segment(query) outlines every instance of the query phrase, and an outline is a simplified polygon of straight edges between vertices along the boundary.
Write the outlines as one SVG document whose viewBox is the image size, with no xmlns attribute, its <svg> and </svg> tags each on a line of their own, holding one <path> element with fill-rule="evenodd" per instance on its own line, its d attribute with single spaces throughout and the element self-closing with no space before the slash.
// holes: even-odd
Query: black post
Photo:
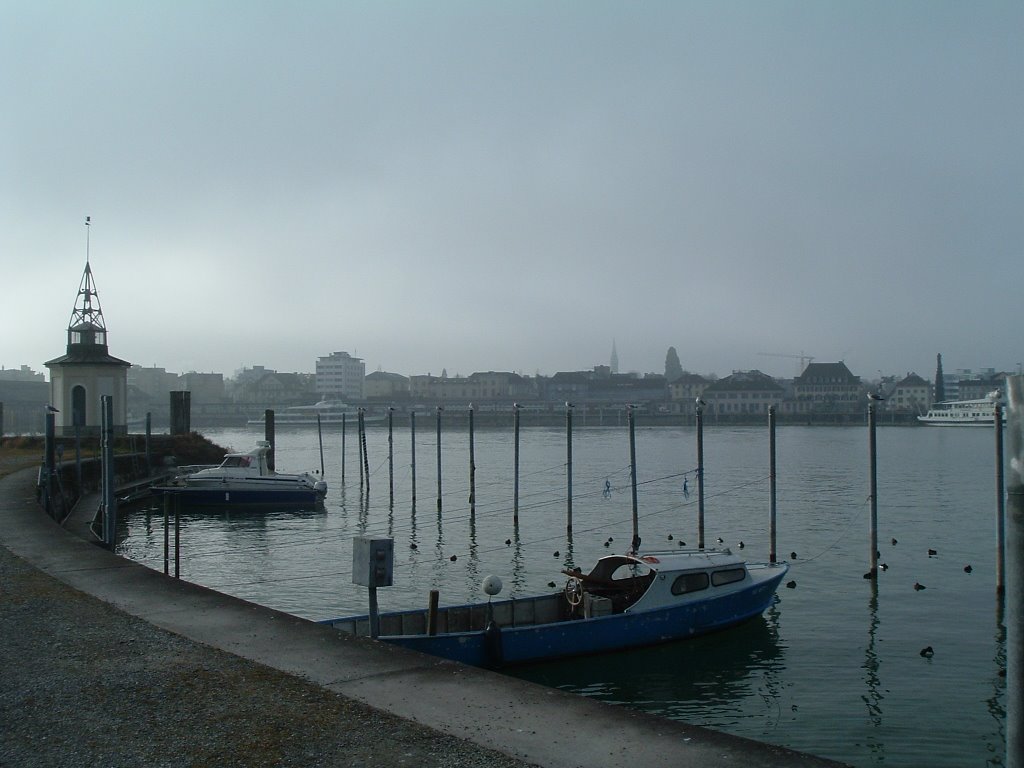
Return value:
<svg viewBox="0 0 1024 768">
<path fill-rule="evenodd" d="M 566 510 L 567 516 L 567 534 L 571 535 L 573 526 L 572 515 L 572 474 L 572 420 L 573 404 L 566 402 L 566 428 L 567 450 L 566 474 L 567 480 L 567 506 Z"/>
<path fill-rule="evenodd" d="M 276 458 L 275 454 L 276 450 L 275 417 L 275 413 L 273 409 L 266 409 L 264 417 L 265 435 L 265 441 L 269 444 L 270 448 L 267 457 L 268 468 L 272 471 L 276 471 Z"/>
<path fill-rule="evenodd" d="M 103 523 L 104 543 L 107 548 L 113 550 L 115 545 L 116 531 L 117 507 L 116 496 L 114 486 L 114 443 L 113 400 L 112 396 L 106 395 L 100 397 L 101 403 L 101 461 L 103 480 Z"/>
<path fill-rule="evenodd" d="M 769 563 L 775 563 L 777 559 L 776 522 L 776 509 L 777 493 L 776 478 L 776 408 L 773 404 L 768 411 L 769 435 L 769 469 L 770 491 L 769 534 Z"/>
<path fill-rule="evenodd" d="M 180 578 L 180 497 L 175 494 L 174 499 L 174 563 L 175 579 Z"/>
<path fill-rule="evenodd" d="M 341 442 L 341 484 L 343 488 L 345 484 L 346 464 L 346 441 L 347 423 L 346 425 L 347 414 L 343 412 L 342 417 Z"/>
<path fill-rule="evenodd" d="M 389 475 L 389 509 L 393 509 L 394 505 L 394 463 L 393 440 L 393 417 L 394 407 L 388 407 L 388 453 Z"/>
<path fill-rule="evenodd" d="M 416 431 L 415 424 L 415 411 L 410 411 L 411 471 L 411 499 L 413 512 L 415 511 L 416 501 L 416 442 L 415 435 Z"/>
<path fill-rule="evenodd" d="M 1007 637 L 1006 660 L 1006 768 L 1021 768 L 1024 764 L 1024 375 L 1007 376 L 1007 432 L 1011 457 L 1009 483 L 1007 488 L 1006 583 L 1006 623 Z"/>
<path fill-rule="evenodd" d="M 172 500 L 172 494 L 165 492 L 163 496 L 163 513 L 164 535 L 164 544 L 163 571 L 165 575 L 169 575 L 169 527 L 170 507 Z"/>
<path fill-rule="evenodd" d="M 696 408 L 697 469 L 698 493 L 698 548 L 703 549 L 705 545 L 704 475 L 703 442 L 703 401 L 698 401 Z"/>
<path fill-rule="evenodd" d="M 876 431 L 876 408 L 875 401 L 870 401 L 868 411 L 869 447 L 869 482 L 870 516 L 869 547 L 870 545 L 869 570 L 864 578 L 873 579 L 877 577 L 878 544 L 877 533 L 878 514 L 877 505 L 877 454 Z"/>
<path fill-rule="evenodd" d="M 152 475 L 152 454 L 151 449 L 152 427 L 152 413 L 147 411 L 145 421 L 145 452 L 147 472 L 147 476 Z"/>
<path fill-rule="evenodd" d="M 635 439 L 635 417 L 634 406 L 627 405 L 627 417 L 629 432 L 630 460 L 631 489 L 632 499 L 632 526 L 633 532 L 631 548 L 635 555 L 639 553 L 640 538 L 638 527 L 638 507 Z"/>
<path fill-rule="evenodd" d="M 994 405 L 995 450 L 996 468 L 995 478 L 996 484 L 997 510 L 996 526 L 997 534 L 996 572 L 996 587 L 997 595 L 1003 595 L 1005 591 L 1005 488 L 1004 471 L 1003 420 L 1001 403 L 997 401 Z"/>
<path fill-rule="evenodd" d="M 520 446 L 520 407 L 518 403 L 513 403 L 514 415 L 514 508 L 513 512 L 514 516 L 514 525 L 518 526 L 519 518 L 519 468 Z"/>
<path fill-rule="evenodd" d="M 475 515 L 475 456 L 474 433 L 474 407 L 470 402 L 468 415 L 469 419 L 469 474 L 470 492 L 469 497 L 470 511 L 471 515 Z"/>
<path fill-rule="evenodd" d="M 49 516 L 54 517 L 55 511 L 52 497 L 54 484 L 53 479 L 56 471 L 55 428 L 55 412 L 48 409 L 45 418 L 44 451 L 43 484 L 43 497 L 45 509 Z"/>
<path fill-rule="evenodd" d="M 443 406 L 437 406 L 436 415 L 436 446 L 437 468 L 437 509 L 439 513 L 442 509 L 442 475 L 441 452 L 441 415 L 443 410 Z"/>
</svg>

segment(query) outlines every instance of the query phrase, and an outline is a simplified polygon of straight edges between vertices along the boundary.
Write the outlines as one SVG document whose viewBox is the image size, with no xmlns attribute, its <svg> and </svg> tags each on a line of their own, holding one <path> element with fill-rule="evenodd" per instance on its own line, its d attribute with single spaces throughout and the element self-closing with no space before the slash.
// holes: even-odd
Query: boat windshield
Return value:
<svg viewBox="0 0 1024 768">
<path fill-rule="evenodd" d="M 251 466 L 252 457 L 248 456 L 227 456 L 222 463 L 221 466 L 226 468 L 247 467 Z"/>
</svg>

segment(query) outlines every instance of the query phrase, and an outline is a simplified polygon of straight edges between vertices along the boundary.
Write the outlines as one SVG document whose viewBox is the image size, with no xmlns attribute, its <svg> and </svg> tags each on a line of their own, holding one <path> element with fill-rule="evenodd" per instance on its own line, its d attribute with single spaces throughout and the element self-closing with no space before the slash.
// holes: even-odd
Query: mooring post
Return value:
<svg viewBox="0 0 1024 768">
<path fill-rule="evenodd" d="M 410 411 L 409 418 L 410 418 L 411 464 L 411 499 L 413 512 L 415 511 L 416 501 L 416 441 L 415 436 L 416 432 L 415 421 L 415 411 Z"/>
<path fill-rule="evenodd" d="M 174 496 L 174 575 L 175 579 L 180 579 L 180 496 L 176 493 Z"/>
<path fill-rule="evenodd" d="M 102 466 L 103 477 L 104 543 L 109 549 L 113 550 L 115 545 L 117 509 L 114 488 L 114 434 L 113 411 L 113 397 L 108 395 L 101 396 Z"/>
<path fill-rule="evenodd" d="M 370 488 L 369 469 L 365 419 L 365 409 L 361 408 L 359 410 L 360 434 L 360 441 L 362 454 L 363 470 L 366 480 L 366 485 L 367 499 L 368 501 Z"/>
<path fill-rule="evenodd" d="M 169 528 L 170 508 L 172 493 L 165 492 L 163 495 L 163 515 L 164 541 L 163 564 L 163 569 L 164 575 L 169 575 Z"/>
<path fill-rule="evenodd" d="M 55 512 L 52 496 L 53 486 L 53 478 L 56 471 L 55 428 L 55 412 L 48 408 L 45 417 L 43 476 L 43 495 L 44 505 L 47 515 L 54 518 Z"/>
<path fill-rule="evenodd" d="M 469 478 L 470 490 L 469 494 L 470 514 L 475 516 L 475 454 L 474 431 L 474 406 L 470 402 L 468 415 L 469 421 Z"/>
<path fill-rule="evenodd" d="M 437 623 L 439 600 L 439 591 L 435 589 L 429 591 L 429 596 L 427 620 L 427 636 L 435 636 L 437 633 Z"/>
<path fill-rule="evenodd" d="M 442 480 L 441 445 L 441 419 L 443 410 L 443 406 L 437 406 L 436 411 L 436 453 L 437 475 L 437 509 L 440 514 L 442 508 Z"/>
<path fill-rule="evenodd" d="M 325 478 L 325 469 L 323 445 L 323 437 L 321 416 L 318 412 L 317 415 L 318 440 L 320 461 L 320 471 L 321 479 Z"/>
<path fill-rule="evenodd" d="M 1006 712 L 1006 768 L 1022 768 L 1024 764 L 1024 375 L 1007 376 L 1007 428 L 1010 446 L 1010 474 L 1007 492 L 1007 528 L 1006 619 L 1007 641 Z"/>
<path fill-rule="evenodd" d="M 703 445 L 703 408 L 705 403 L 698 398 L 696 405 L 697 478 L 698 486 L 698 548 L 703 549 L 705 545 L 705 522 L 704 499 L 704 468 Z"/>
<path fill-rule="evenodd" d="M 363 409 L 360 407 L 357 411 L 357 441 L 358 455 L 357 459 L 358 463 L 360 482 L 360 492 L 361 494 L 364 486 L 363 459 L 363 444 L 362 440 L 363 428 Z"/>
<path fill-rule="evenodd" d="M 631 490 L 632 496 L 632 539 L 631 548 L 635 555 L 639 553 L 640 539 L 638 527 L 638 507 L 635 439 L 635 414 L 633 405 L 627 405 L 627 417 L 629 433 Z"/>
<path fill-rule="evenodd" d="M 347 418 L 347 413 L 342 413 L 341 434 L 341 484 L 344 488 L 346 480 L 346 438 L 347 426 L 346 422 Z"/>
<path fill-rule="evenodd" d="M 393 509 L 394 505 L 394 462 L 393 439 L 393 419 L 394 407 L 388 407 L 388 454 L 389 476 L 389 509 Z"/>
<path fill-rule="evenodd" d="M 152 425 L 152 413 L 147 411 L 145 421 L 145 456 L 147 477 L 152 475 L 152 458 L 151 447 Z"/>
<path fill-rule="evenodd" d="M 4 445 L 3 444 L 4 426 L 4 405 L 2 401 L 0 401 L 0 446 Z"/>
<path fill-rule="evenodd" d="M 873 399 L 868 405 L 869 463 L 870 533 L 869 532 L 870 546 L 869 571 L 864 578 L 873 579 L 877 578 L 878 547 L 877 526 L 878 522 L 877 511 L 877 454 L 876 431 L 876 404 Z"/>
<path fill-rule="evenodd" d="M 267 456 L 267 466 L 272 471 L 276 470 L 275 449 L 276 440 L 275 431 L 275 413 L 273 409 L 266 409 L 264 416 L 265 440 L 270 446 Z"/>
<path fill-rule="evenodd" d="M 519 403 L 513 403 L 514 425 L 514 489 L 513 522 L 516 527 L 519 521 L 519 467 L 520 445 L 520 407 Z"/>
<path fill-rule="evenodd" d="M 1004 462 L 1003 427 L 1002 405 L 997 399 L 994 405 L 995 458 L 996 510 L 996 525 L 997 541 L 996 564 L 996 589 L 997 595 L 1003 595 L 1005 591 L 1005 495 Z"/>
<path fill-rule="evenodd" d="M 567 535 L 572 534 L 572 455 L 572 422 L 573 404 L 566 401 L 566 424 L 567 458 L 566 466 L 567 478 Z"/>
<path fill-rule="evenodd" d="M 770 405 L 768 411 L 769 437 L 769 477 L 770 499 L 769 522 L 769 563 L 775 563 L 777 558 L 776 535 L 776 510 L 777 492 L 776 479 L 776 406 Z"/>
</svg>

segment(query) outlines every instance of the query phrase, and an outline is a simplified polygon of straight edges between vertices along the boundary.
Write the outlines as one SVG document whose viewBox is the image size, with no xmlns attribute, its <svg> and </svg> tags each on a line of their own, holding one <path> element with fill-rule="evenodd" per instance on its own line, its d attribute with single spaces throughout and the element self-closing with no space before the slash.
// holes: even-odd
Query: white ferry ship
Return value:
<svg viewBox="0 0 1024 768">
<path fill-rule="evenodd" d="M 943 402 L 934 404 L 924 416 L 917 416 L 918 420 L 925 424 L 940 426 L 991 426 L 994 422 L 994 409 L 997 401 L 990 398 L 983 399 Z M 1005 409 L 1002 414 L 1002 422 L 1006 421 Z"/>
<path fill-rule="evenodd" d="M 358 419 L 358 409 L 340 401 L 321 401 L 313 405 L 294 406 L 275 412 L 275 428 L 304 427 L 316 427 L 318 423 L 318 416 L 320 425 L 324 427 L 340 427 L 344 420 L 347 426 L 356 429 Z M 247 423 L 249 427 L 264 427 L 264 417 L 259 418 L 249 419 Z M 364 424 L 383 417 L 371 417 L 364 415 Z"/>
</svg>

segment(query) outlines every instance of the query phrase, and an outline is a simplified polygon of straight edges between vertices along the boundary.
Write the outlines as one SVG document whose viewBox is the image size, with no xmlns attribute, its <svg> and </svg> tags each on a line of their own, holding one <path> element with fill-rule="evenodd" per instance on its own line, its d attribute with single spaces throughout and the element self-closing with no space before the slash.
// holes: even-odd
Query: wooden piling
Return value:
<svg viewBox="0 0 1024 768">
<path fill-rule="evenodd" d="M 366 481 L 367 500 L 368 500 L 370 487 L 369 469 L 367 443 L 365 421 L 365 409 L 359 408 L 360 437 L 363 465 L 363 470 Z"/>
<path fill-rule="evenodd" d="M 180 579 L 180 496 L 176 493 L 174 496 L 174 575 L 175 579 Z"/>
<path fill-rule="evenodd" d="M 470 489 L 469 496 L 470 512 L 471 516 L 475 515 L 475 453 L 474 430 L 474 407 L 470 402 L 468 415 L 469 423 L 469 479 Z"/>
<path fill-rule="evenodd" d="M 572 534 L 573 523 L 572 518 L 572 498 L 573 494 L 572 487 L 572 421 L 573 405 L 567 401 L 566 406 L 566 433 L 567 455 L 566 468 L 567 490 L 567 506 L 566 510 L 567 518 L 567 523 L 566 530 L 568 535 Z"/>
<path fill-rule="evenodd" d="M 996 589 L 997 595 L 1003 595 L 1005 591 L 1005 493 L 1004 470 L 1004 455 L 1002 413 L 1002 405 L 997 401 L 994 405 L 995 457 L 996 513 L 997 550 L 996 555 Z"/>
<path fill-rule="evenodd" d="M 346 481 L 346 438 L 347 426 L 346 422 L 347 418 L 347 413 L 342 413 L 341 436 L 341 484 L 344 488 Z"/>
<path fill-rule="evenodd" d="M 877 453 L 876 430 L 876 402 L 870 401 L 868 409 L 869 452 L 869 482 L 870 516 L 869 544 L 870 548 L 869 570 L 865 577 L 871 579 L 877 578 L 878 549 L 877 524 L 878 520 L 877 509 Z"/>
<path fill-rule="evenodd" d="M 627 405 L 627 417 L 629 432 L 630 466 L 632 505 L 632 541 L 631 548 L 634 553 L 639 553 L 640 541 L 638 526 L 638 509 L 635 434 L 635 417 L 634 406 Z"/>
<path fill-rule="evenodd" d="M 100 397 L 101 405 L 101 458 L 103 485 L 102 501 L 103 507 L 103 525 L 104 543 L 107 548 L 113 550 L 115 546 L 117 510 L 117 503 L 114 485 L 114 430 L 113 397 L 109 395 L 104 395 Z"/>
<path fill-rule="evenodd" d="M 268 467 L 271 471 L 275 471 L 276 467 L 275 446 L 276 442 L 275 427 L 275 412 L 271 409 L 266 409 L 264 416 L 265 440 L 270 446 L 267 456 L 267 461 Z"/>
<path fill-rule="evenodd" d="M 442 465 L 441 452 L 442 448 L 441 441 L 441 418 L 443 410 L 443 406 L 437 406 L 436 413 L 436 442 L 437 486 L 437 509 L 440 514 L 442 507 Z"/>
<path fill-rule="evenodd" d="M 703 443 L 703 402 L 698 402 L 696 409 L 697 473 L 698 489 L 698 548 L 703 549 L 705 545 L 704 472 Z"/>
<path fill-rule="evenodd" d="M 317 413 L 317 423 L 318 439 L 320 462 L 320 471 L 321 479 L 325 478 L 324 450 L 323 449 L 323 436 L 321 416 L 320 413 Z"/>
<path fill-rule="evenodd" d="M 1007 634 L 1005 691 L 1006 753 L 1005 765 L 1009 768 L 1021 768 L 1024 764 L 1024 375 L 1007 376 L 1007 433 L 1011 458 L 1009 479 L 1006 496 L 1006 577 L 1005 622 Z"/>
<path fill-rule="evenodd" d="M 163 519 L 164 539 L 163 568 L 164 576 L 169 575 L 169 530 L 170 508 L 172 501 L 172 494 L 165 492 L 163 495 Z"/>
<path fill-rule="evenodd" d="M 437 624 L 439 600 L 439 590 L 430 590 L 429 597 L 427 620 L 427 636 L 435 636 L 437 633 Z"/>
<path fill-rule="evenodd" d="M 394 462 L 393 439 L 393 419 L 394 407 L 388 407 L 388 454 L 389 476 L 389 509 L 393 509 L 394 505 Z"/>
<path fill-rule="evenodd" d="M 411 479 L 411 502 L 412 510 L 415 511 L 417 494 L 416 491 L 416 442 L 415 411 L 410 411 L 409 417 L 410 419 Z"/>
<path fill-rule="evenodd" d="M 519 468 L 520 446 L 520 407 L 518 403 L 513 403 L 514 421 L 514 488 L 513 521 L 515 526 L 518 526 L 519 518 Z"/>
<path fill-rule="evenodd" d="M 776 507 L 777 497 L 776 474 L 776 406 L 771 405 L 768 410 L 769 442 L 769 563 L 775 563 L 777 559 L 776 522 Z"/>
</svg>

